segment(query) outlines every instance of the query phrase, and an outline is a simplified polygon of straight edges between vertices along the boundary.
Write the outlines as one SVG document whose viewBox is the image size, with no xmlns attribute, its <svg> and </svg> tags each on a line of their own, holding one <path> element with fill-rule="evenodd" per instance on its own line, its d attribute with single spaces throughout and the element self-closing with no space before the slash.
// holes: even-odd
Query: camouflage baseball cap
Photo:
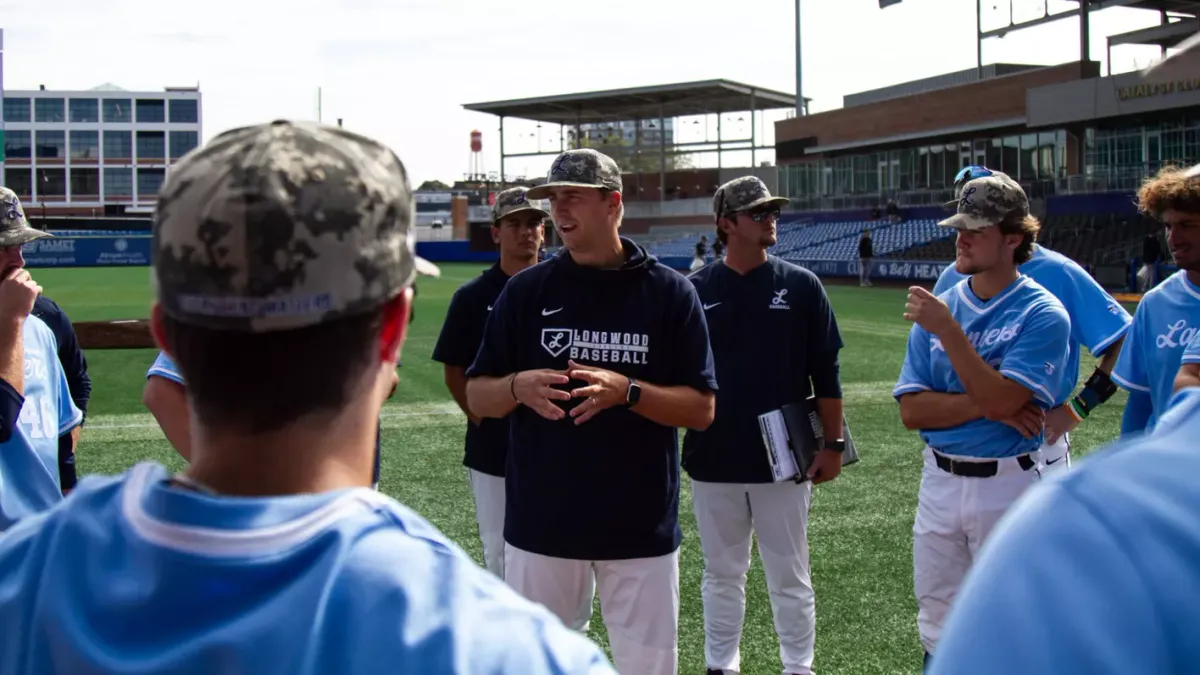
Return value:
<svg viewBox="0 0 1200 675">
<path fill-rule="evenodd" d="M 6 187 L 0 186 L 0 247 L 19 246 L 39 238 L 54 236 L 46 232 L 32 228 L 28 223 L 19 199 L 14 191 Z"/>
<path fill-rule="evenodd" d="M 165 313 L 181 322 L 211 328 L 259 333 L 300 328 L 377 309 L 412 283 L 416 274 L 439 275 L 437 267 L 415 256 L 414 199 L 406 169 L 394 153 L 377 142 L 342 129 L 308 122 L 277 121 L 223 132 L 206 145 L 187 154 L 172 167 L 160 191 L 153 223 L 153 257 L 158 299 Z"/>
<path fill-rule="evenodd" d="M 620 169 L 612 158 L 593 149 L 585 148 L 566 151 L 557 156 L 549 170 L 546 183 L 530 189 L 527 194 L 528 199 L 540 200 L 549 197 L 551 187 L 581 187 L 603 189 L 622 192 L 623 188 Z"/>
<path fill-rule="evenodd" d="M 548 218 L 550 214 L 537 204 L 529 200 L 527 195 L 528 189 L 524 187 L 515 187 L 500 192 L 496 197 L 492 208 L 493 224 L 503 218 L 511 214 L 529 211 L 537 212 L 542 218 Z"/>
<path fill-rule="evenodd" d="M 736 178 L 719 187 L 713 198 L 713 212 L 716 217 L 720 218 L 727 214 L 744 212 L 765 204 L 777 205 L 781 207 L 790 203 L 790 199 L 783 197 L 772 197 L 765 183 L 759 178 L 753 175 Z"/>
<path fill-rule="evenodd" d="M 1030 212 L 1028 197 L 1022 187 L 1008 175 L 997 171 L 989 171 L 989 175 L 979 177 L 969 181 L 962 187 L 957 204 L 957 213 L 939 223 L 939 225 L 962 230 L 977 231 L 1000 223 L 1013 214 L 1027 216 Z"/>
</svg>

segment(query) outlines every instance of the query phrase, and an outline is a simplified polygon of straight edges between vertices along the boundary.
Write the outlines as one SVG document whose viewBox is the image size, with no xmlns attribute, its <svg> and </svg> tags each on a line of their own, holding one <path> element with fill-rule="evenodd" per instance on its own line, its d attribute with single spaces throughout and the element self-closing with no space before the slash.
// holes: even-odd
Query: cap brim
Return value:
<svg viewBox="0 0 1200 675">
<path fill-rule="evenodd" d="M 736 213 L 743 213 L 754 209 L 764 205 L 783 206 L 790 204 L 790 199 L 779 196 L 759 199 L 737 210 Z"/>
<path fill-rule="evenodd" d="M 550 214 L 545 210 L 532 206 L 526 206 L 516 209 L 515 209 L 493 219 L 493 224 L 504 218 L 515 214 L 532 211 L 541 214 L 543 218 L 549 218 Z"/>
<path fill-rule="evenodd" d="M 9 233 L 0 234 L 0 247 L 5 247 L 21 245 L 42 238 L 53 238 L 52 234 L 26 226 L 25 228 Z"/>
<path fill-rule="evenodd" d="M 440 268 L 436 265 L 418 256 L 414 256 L 414 268 L 417 274 L 423 276 L 440 277 Z"/>
<path fill-rule="evenodd" d="M 527 199 L 538 200 L 548 198 L 552 189 L 559 187 L 571 187 L 597 189 L 610 189 L 600 185 L 576 182 L 563 182 L 555 182 L 543 184 L 529 189 L 526 194 Z"/>
<path fill-rule="evenodd" d="M 979 231 L 998 224 L 987 219 L 967 214 L 958 213 L 938 223 L 939 226 L 958 230 Z"/>
</svg>

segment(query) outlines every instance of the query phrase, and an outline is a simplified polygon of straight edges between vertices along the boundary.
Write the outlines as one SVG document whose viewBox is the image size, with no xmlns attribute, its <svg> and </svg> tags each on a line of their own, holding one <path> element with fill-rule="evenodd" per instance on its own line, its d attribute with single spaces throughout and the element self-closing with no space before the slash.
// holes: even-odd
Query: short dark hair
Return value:
<svg viewBox="0 0 1200 675">
<path fill-rule="evenodd" d="M 347 405 L 352 386 L 370 366 L 377 351 L 384 313 L 382 309 L 372 312 L 293 330 L 258 333 L 209 329 L 179 322 L 163 314 L 163 338 L 183 377 L 196 415 L 204 425 L 250 434 L 274 432 L 301 418 L 316 414 L 335 414 Z"/>
<path fill-rule="evenodd" d="M 1184 169 L 1174 166 L 1161 168 L 1157 175 L 1144 181 L 1138 192 L 1138 207 L 1141 212 L 1159 219 L 1166 210 L 1173 210 L 1195 214 L 1200 212 L 1200 180 L 1187 177 Z"/>
<path fill-rule="evenodd" d="M 1014 261 L 1018 266 L 1032 259 L 1032 247 L 1040 230 L 1040 222 L 1034 215 L 1011 215 L 999 224 L 999 230 L 1003 235 L 1018 234 L 1024 235 L 1022 241 L 1014 251 Z"/>
</svg>

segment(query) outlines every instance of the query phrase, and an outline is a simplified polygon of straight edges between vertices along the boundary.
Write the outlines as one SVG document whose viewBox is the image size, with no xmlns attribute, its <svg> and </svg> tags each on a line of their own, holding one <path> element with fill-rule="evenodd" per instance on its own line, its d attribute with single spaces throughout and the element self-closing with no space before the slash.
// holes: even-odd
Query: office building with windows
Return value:
<svg viewBox="0 0 1200 675">
<path fill-rule="evenodd" d="M 170 165 L 200 144 L 202 129 L 201 96 L 198 88 L 167 88 L 159 92 L 132 92 L 108 84 L 85 91 L 55 91 L 49 90 L 3 91 L 3 155 L 0 159 L 0 181 L 18 194 L 30 215 L 114 215 L 150 212 Z"/>
</svg>

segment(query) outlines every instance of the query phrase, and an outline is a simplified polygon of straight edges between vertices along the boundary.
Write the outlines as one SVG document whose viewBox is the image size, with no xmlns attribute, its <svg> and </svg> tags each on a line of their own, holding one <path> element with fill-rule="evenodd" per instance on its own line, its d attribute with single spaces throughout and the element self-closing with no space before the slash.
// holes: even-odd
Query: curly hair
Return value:
<svg viewBox="0 0 1200 675">
<path fill-rule="evenodd" d="M 1027 262 L 1032 258 L 1032 247 L 1035 242 L 1040 231 L 1041 224 L 1038 218 L 1032 215 L 1014 215 L 999 223 L 999 229 L 1002 234 L 1022 234 L 1024 238 L 1014 251 L 1014 261 L 1018 266 Z"/>
<path fill-rule="evenodd" d="M 1160 218 L 1165 211 L 1174 210 L 1190 213 L 1200 213 L 1200 179 L 1186 177 L 1184 167 L 1169 166 L 1160 170 L 1157 175 L 1144 181 L 1137 194 L 1139 211 L 1155 218 Z"/>
</svg>

